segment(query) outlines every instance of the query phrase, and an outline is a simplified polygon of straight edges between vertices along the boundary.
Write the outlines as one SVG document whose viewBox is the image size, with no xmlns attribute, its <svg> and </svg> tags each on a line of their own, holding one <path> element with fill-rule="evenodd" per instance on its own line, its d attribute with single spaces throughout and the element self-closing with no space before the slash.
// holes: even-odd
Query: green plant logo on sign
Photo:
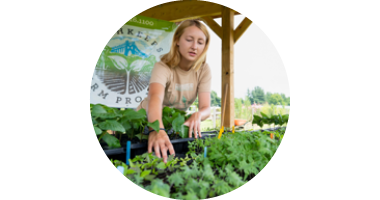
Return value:
<svg viewBox="0 0 380 200">
<path fill-rule="evenodd" d="M 176 27 L 175 23 L 140 16 L 136 16 L 119 29 L 104 48 L 100 56 L 96 65 L 92 81 L 91 90 L 91 103 L 97 104 L 98 103 L 113 107 L 127 107 L 134 108 L 138 106 L 142 99 L 146 97 L 150 77 L 154 64 L 158 61 L 160 56 L 168 52 L 170 47 L 172 37 Z"/>
</svg>

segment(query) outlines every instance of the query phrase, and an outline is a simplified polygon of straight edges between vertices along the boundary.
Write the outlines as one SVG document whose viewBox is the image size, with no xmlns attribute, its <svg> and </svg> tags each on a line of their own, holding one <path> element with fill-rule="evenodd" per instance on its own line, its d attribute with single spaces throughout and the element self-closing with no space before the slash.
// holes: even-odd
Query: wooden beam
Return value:
<svg viewBox="0 0 380 200">
<path fill-rule="evenodd" d="M 217 34 L 220 38 L 221 40 L 222 38 L 222 33 L 223 35 L 222 28 L 222 27 L 210 17 L 202 17 L 201 19 L 213 30 L 215 34 Z"/>
<path fill-rule="evenodd" d="M 139 14 L 140 15 L 153 18 L 174 22 L 178 22 L 183 21 L 187 19 L 196 19 L 208 16 L 220 15 L 221 13 L 222 5 L 204 1 L 176 1 L 174 2 L 170 2 L 158 5 L 147 10 Z"/>
<path fill-rule="evenodd" d="M 234 33 L 234 42 L 236 43 L 239 38 L 240 38 L 250 25 L 251 25 L 252 21 L 250 20 L 249 20 L 246 16 L 243 20 L 235 30 Z"/>
<path fill-rule="evenodd" d="M 215 15 L 211 16 L 210 17 L 214 19 L 218 18 L 222 18 L 222 14 L 220 13 L 219 15 Z M 235 17 L 237 15 L 242 15 L 240 13 L 234 10 L 233 9 Z"/>
<path fill-rule="evenodd" d="M 234 109 L 234 11 L 226 7 L 222 7 L 222 28 L 223 32 L 222 43 L 222 85 L 222 96 L 224 96 L 226 92 L 223 89 L 227 83 L 228 87 L 226 103 L 224 122 L 221 123 L 224 124 L 224 127 L 232 127 L 234 124 L 234 114 L 235 116 Z"/>
</svg>

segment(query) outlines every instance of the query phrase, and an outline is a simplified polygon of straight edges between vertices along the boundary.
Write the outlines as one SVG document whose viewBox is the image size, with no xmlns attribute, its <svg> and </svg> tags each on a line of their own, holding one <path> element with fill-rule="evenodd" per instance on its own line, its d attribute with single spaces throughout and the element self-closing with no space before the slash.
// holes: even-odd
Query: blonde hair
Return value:
<svg viewBox="0 0 380 200">
<path fill-rule="evenodd" d="M 194 63 L 192 67 L 196 72 L 201 66 L 203 64 L 206 62 L 206 55 L 209 45 L 210 40 L 210 36 L 208 31 L 205 25 L 203 24 L 198 20 L 185 20 L 178 26 L 174 34 L 172 41 L 171 47 L 169 52 L 161 57 L 161 61 L 168 65 L 168 66 L 172 68 L 176 67 L 180 63 L 181 55 L 178 48 L 177 43 L 184 32 L 185 28 L 192 26 L 196 26 L 197 27 L 204 33 L 206 37 L 205 46 L 203 50 L 203 51 L 199 57 Z"/>
</svg>

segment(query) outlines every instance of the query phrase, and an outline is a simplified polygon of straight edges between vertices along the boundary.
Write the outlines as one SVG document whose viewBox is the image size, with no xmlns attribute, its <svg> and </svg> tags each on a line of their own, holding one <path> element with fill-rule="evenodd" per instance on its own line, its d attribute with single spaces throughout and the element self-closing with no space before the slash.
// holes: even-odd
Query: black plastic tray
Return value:
<svg viewBox="0 0 380 200">
<path fill-rule="evenodd" d="M 184 154 L 188 152 L 188 142 L 193 140 L 194 142 L 195 138 L 181 138 L 179 139 L 171 140 L 171 142 L 176 153 L 177 154 Z M 121 147 L 123 148 L 108 149 L 104 149 L 105 154 L 107 155 L 109 159 L 115 159 L 120 160 L 124 162 L 126 161 L 126 147 Z M 131 149 L 130 158 L 133 158 L 138 155 L 141 155 L 147 152 L 147 144 L 143 144 L 137 143 L 139 144 L 131 144 Z M 215 134 L 211 134 L 216 132 L 217 131 L 213 132 L 202 133 L 202 137 L 197 139 L 203 139 L 209 137 L 214 137 L 217 135 Z"/>
</svg>

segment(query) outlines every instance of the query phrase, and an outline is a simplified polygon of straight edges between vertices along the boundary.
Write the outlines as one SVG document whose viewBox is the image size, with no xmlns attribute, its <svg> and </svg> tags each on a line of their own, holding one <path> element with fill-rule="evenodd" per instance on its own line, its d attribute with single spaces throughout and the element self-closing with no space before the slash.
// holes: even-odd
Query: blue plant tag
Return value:
<svg viewBox="0 0 380 200">
<path fill-rule="evenodd" d="M 130 153 L 130 151 L 131 141 L 127 141 L 126 148 L 126 164 L 129 165 Z"/>
<path fill-rule="evenodd" d="M 204 158 L 208 157 L 207 156 L 207 147 L 204 147 Z"/>
<path fill-rule="evenodd" d="M 124 167 L 122 166 L 118 166 L 117 168 L 123 175 L 124 173 Z"/>
</svg>

